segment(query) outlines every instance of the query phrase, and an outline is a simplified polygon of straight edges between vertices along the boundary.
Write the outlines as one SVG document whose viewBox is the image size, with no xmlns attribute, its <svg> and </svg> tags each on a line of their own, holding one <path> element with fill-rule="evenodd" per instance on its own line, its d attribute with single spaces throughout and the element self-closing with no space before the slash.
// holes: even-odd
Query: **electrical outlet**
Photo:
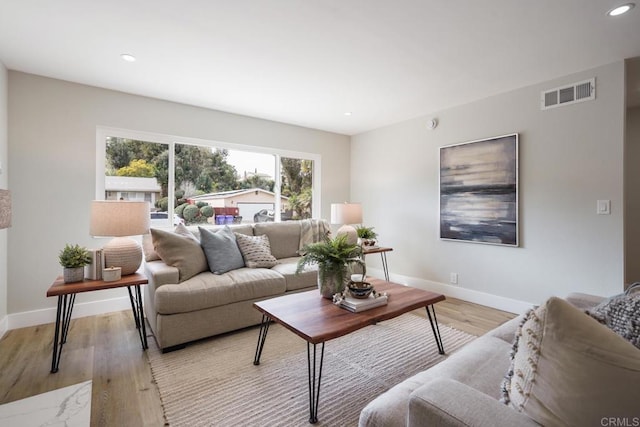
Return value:
<svg viewBox="0 0 640 427">
<path fill-rule="evenodd" d="M 456 273 L 450 273 L 450 284 L 458 284 L 458 274 Z"/>
</svg>

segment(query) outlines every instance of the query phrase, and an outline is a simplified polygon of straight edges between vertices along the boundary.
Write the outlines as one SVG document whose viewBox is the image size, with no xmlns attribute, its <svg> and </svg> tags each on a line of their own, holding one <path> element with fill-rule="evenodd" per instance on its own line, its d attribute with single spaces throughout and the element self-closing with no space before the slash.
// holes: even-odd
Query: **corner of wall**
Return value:
<svg viewBox="0 0 640 427">
<path fill-rule="evenodd" d="M 8 70 L 0 60 L 0 188 L 4 189 L 8 188 Z M 7 271 L 8 263 L 8 230 L 0 230 L 0 335 L 6 333 L 8 305 L 8 275 Z"/>
</svg>

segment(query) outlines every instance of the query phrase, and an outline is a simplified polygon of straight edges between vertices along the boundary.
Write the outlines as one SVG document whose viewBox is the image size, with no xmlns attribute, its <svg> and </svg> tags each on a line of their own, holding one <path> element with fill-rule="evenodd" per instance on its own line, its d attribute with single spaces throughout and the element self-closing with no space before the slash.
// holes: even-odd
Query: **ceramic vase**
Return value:
<svg viewBox="0 0 640 427">
<path fill-rule="evenodd" d="M 71 283 L 83 281 L 84 277 L 84 267 L 70 268 L 65 267 L 63 270 L 63 278 L 65 283 Z"/>
<path fill-rule="evenodd" d="M 327 271 L 320 268 L 318 271 L 318 284 L 319 290 L 321 294 L 324 298 L 332 299 L 334 294 L 343 292 L 345 288 L 345 272 L 343 271 L 337 273 L 333 271 Z"/>
</svg>

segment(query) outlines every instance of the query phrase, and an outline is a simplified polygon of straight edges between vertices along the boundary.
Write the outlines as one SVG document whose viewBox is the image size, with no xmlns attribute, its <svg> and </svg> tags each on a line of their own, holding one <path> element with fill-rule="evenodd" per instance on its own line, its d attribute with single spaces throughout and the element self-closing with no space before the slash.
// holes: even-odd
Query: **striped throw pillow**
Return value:
<svg viewBox="0 0 640 427">
<path fill-rule="evenodd" d="M 245 266 L 251 268 L 271 268 L 277 264 L 277 260 L 271 253 L 270 243 L 267 235 L 251 236 L 238 233 L 235 233 L 238 246 L 239 247 L 245 262 Z"/>
</svg>

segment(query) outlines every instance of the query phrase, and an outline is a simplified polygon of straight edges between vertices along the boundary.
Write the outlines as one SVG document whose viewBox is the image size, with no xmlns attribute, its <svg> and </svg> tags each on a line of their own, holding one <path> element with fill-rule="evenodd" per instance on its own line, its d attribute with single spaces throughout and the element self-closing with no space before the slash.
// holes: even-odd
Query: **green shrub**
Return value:
<svg viewBox="0 0 640 427">
<path fill-rule="evenodd" d="M 186 203 L 182 203 L 184 204 L 180 204 L 174 208 L 174 213 L 183 218 L 184 218 L 183 213 L 184 210 L 187 205 Z"/>
<path fill-rule="evenodd" d="M 174 194 L 176 199 L 180 199 L 184 198 L 185 192 L 184 190 L 176 190 Z"/>
<path fill-rule="evenodd" d="M 200 214 L 206 218 L 212 217 L 214 214 L 214 208 L 209 205 L 206 204 L 200 208 Z"/>
<path fill-rule="evenodd" d="M 190 204 L 185 206 L 182 212 L 182 214 L 185 220 L 189 222 L 193 221 L 198 216 L 200 212 L 199 208 L 195 205 Z"/>
<path fill-rule="evenodd" d="M 199 208 L 201 208 L 207 205 L 206 203 L 201 201 L 198 201 L 194 204 Z"/>
<path fill-rule="evenodd" d="M 164 212 L 168 211 L 168 197 L 164 197 L 158 200 L 157 200 L 155 205 L 158 209 L 160 211 Z"/>
</svg>

